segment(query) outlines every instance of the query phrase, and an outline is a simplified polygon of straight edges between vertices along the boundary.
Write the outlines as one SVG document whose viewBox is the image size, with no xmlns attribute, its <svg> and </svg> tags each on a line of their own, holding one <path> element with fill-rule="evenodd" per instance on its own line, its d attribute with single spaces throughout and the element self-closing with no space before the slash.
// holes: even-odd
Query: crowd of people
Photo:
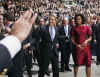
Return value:
<svg viewBox="0 0 100 77">
<path fill-rule="evenodd" d="M 48 14 L 53 13 L 55 13 L 55 15 L 59 15 L 60 13 L 60 17 L 61 16 L 65 14 L 69 14 L 67 15 L 73 16 L 76 14 L 74 13 L 80 12 L 84 14 L 86 15 L 84 16 L 91 16 L 91 17 L 99 15 L 100 7 L 99 5 L 100 1 L 98 0 L 97 1 L 93 0 L 89 1 L 91 0 L 78 1 L 80 0 L 74 0 L 70 3 L 74 6 L 68 7 L 66 7 L 64 2 L 60 0 L 38 0 L 40 1 L 34 0 L 18 0 L 20 1 L 15 0 L 17 1 L 9 0 L 8 1 L 2 4 L 5 8 L 8 15 L 12 16 L 12 18 L 13 16 L 15 21 L 19 16 L 23 14 L 23 12 L 29 8 L 30 7 L 35 11 L 39 13 L 42 13 L 42 14 L 39 15 L 45 17 L 45 15 L 48 16 Z"/>
<path fill-rule="evenodd" d="M 37 60 L 39 68 L 38 77 L 44 77 L 45 74 L 49 76 L 49 67 L 48 67 L 51 62 L 52 66 L 53 77 L 59 77 L 59 72 L 72 71 L 69 66 L 70 56 L 72 54 L 74 62 L 74 77 L 77 77 L 78 69 L 79 66 L 85 65 L 86 67 L 86 73 L 87 77 L 91 77 L 91 65 L 92 55 L 96 55 L 97 57 L 96 64 L 99 65 L 100 63 L 100 51 L 99 53 L 100 46 L 99 41 L 100 43 L 100 35 L 99 37 L 100 29 L 100 4 L 99 6 L 100 1 L 98 0 L 97 1 L 93 0 L 81 0 L 83 1 L 76 0 L 70 1 L 72 2 L 71 6 L 66 6 L 66 5 L 65 1 L 57 0 L 15 0 L 17 1 L 9 0 L 4 0 L 6 1 L 1 1 L 0 6 L 0 32 L 1 36 L 0 38 L 2 39 L 5 37 L 13 34 L 14 36 L 19 37 L 21 41 L 22 47 L 16 56 L 14 52 L 13 58 L 14 57 L 8 67 L 8 65 L 2 66 L 0 71 L 2 71 L 2 69 L 6 67 L 8 70 L 6 74 L 10 77 L 23 77 L 23 74 L 25 66 L 28 73 L 29 77 L 32 77 L 32 70 L 31 72 L 32 64 L 32 58 L 34 59 L 34 63 Z M 59 60 L 58 62 L 59 56 L 59 52 L 61 52 L 61 67 L 59 71 Z M 35 15 L 32 19 L 31 17 L 34 13 L 37 13 L 37 20 Z M 12 52 L 12 48 L 8 49 Z M 27 26 L 29 25 L 30 26 L 31 24 L 32 28 Z M 29 36 L 28 37 L 24 36 L 25 34 Z M 22 26 L 18 26 L 17 28 L 16 24 Z M 36 22 L 34 24 L 34 22 L 36 18 Z M 29 31 L 31 32 L 29 34 L 28 30 Z M 11 57 L 12 55 L 13 54 L 11 52 Z M 5 45 L 8 47 L 9 43 L 8 45 Z M 21 33 L 18 32 L 23 32 Z"/>
</svg>

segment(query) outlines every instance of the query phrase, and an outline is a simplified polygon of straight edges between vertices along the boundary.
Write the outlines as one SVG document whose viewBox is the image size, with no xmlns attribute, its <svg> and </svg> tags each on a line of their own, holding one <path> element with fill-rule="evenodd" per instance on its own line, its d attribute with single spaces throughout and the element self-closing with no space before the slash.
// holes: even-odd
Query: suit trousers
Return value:
<svg viewBox="0 0 100 77">
<path fill-rule="evenodd" d="M 39 77 L 44 77 L 45 73 L 48 69 L 49 63 L 53 64 L 52 65 L 52 67 L 53 77 L 59 77 L 59 66 L 58 57 L 55 52 L 56 51 L 51 50 L 53 51 L 51 51 L 48 53 L 48 57 L 45 58 L 48 59 L 44 61 L 45 65 L 46 68 L 43 68 L 44 67 L 44 63 L 43 66 L 40 66 Z M 42 61 L 42 63 L 43 63 L 43 62 Z M 46 66 L 47 66 L 48 67 L 46 67 Z"/>
<path fill-rule="evenodd" d="M 69 63 L 71 51 L 71 48 L 69 43 L 68 43 L 63 47 L 61 49 L 61 70 L 68 69 L 69 69 Z"/>
</svg>

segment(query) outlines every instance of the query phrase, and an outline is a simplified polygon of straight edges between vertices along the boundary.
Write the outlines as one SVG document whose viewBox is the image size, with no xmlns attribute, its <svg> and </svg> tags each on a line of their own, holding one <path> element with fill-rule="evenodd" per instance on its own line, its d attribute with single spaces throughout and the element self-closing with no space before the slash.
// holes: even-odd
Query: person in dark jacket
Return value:
<svg viewBox="0 0 100 77">
<path fill-rule="evenodd" d="M 69 67 L 70 56 L 71 52 L 71 43 L 70 34 L 71 26 L 69 24 L 69 20 L 66 16 L 63 20 L 63 23 L 59 31 L 60 35 L 60 43 L 61 57 L 61 72 L 64 72 L 65 70 L 68 71 L 72 71 Z"/>
<path fill-rule="evenodd" d="M 23 42 L 23 39 L 24 41 L 30 32 L 32 28 L 32 24 L 34 23 L 37 16 L 37 14 L 35 14 L 35 15 L 31 17 L 31 16 L 33 12 L 31 8 L 30 10 L 26 11 L 24 15 L 22 16 L 14 23 L 12 31 L 12 34 L 6 37 L 2 40 L 0 42 L 0 55 L 1 53 L 0 58 L 0 70 L 1 72 L 4 68 L 8 68 L 8 65 L 11 61 L 14 56 L 18 53 L 21 48 L 21 42 Z"/>
<path fill-rule="evenodd" d="M 99 65 L 100 65 L 100 16 L 98 16 L 97 23 L 95 27 L 95 35 L 96 41 L 95 39 L 96 43 L 96 52 L 97 60 L 96 64 Z"/>
<path fill-rule="evenodd" d="M 40 50 L 41 48 L 40 57 L 41 60 L 40 61 L 40 66 L 39 73 L 38 77 L 44 77 L 45 73 L 48 69 L 49 64 L 51 61 L 53 73 L 53 77 L 59 77 L 59 73 L 58 60 L 58 55 L 59 57 L 57 49 L 59 45 L 58 44 L 59 40 L 58 42 L 59 38 L 57 37 L 59 37 L 59 33 L 57 28 L 56 25 L 56 20 L 55 16 L 51 15 L 49 18 L 49 25 L 44 28 L 42 28 L 41 32 L 40 30 L 40 34 L 41 40 L 42 40 Z"/>
</svg>

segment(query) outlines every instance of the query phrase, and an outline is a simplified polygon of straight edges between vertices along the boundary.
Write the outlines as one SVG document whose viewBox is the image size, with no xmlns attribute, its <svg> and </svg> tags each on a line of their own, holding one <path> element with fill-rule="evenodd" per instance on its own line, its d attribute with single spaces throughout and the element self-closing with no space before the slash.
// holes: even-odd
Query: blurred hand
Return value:
<svg viewBox="0 0 100 77">
<path fill-rule="evenodd" d="M 29 54 L 32 54 L 32 51 L 29 50 Z"/>
<path fill-rule="evenodd" d="M 22 47 L 25 49 L 27 49 L 30 45 L 30 43 L 26 44 Z"/>
<path fill-rule="evenodd" d="M 79 47 L 81 49 L 85 48 L 88 44 L 88 41 L 87 40 L 81 44 L 78 44 L 77 47 Z"/>
<path fill-rule="evenodd" d="M 33 11 L 31 10 L 33 9 L 30 9 L 23 14 L 25 15 L 23 15 L 16 21 L 15 22 L 12 28 L 12 33 L 11 31 L 12 35 L 13 35 L 17 37 L 21 42 L 26 39 L 26 38 L 30 32 L 32 27 L 32 25 L 35 21 L 37 17 L 37 14 L 35 14 L 32 16 Z"/>
<path fill-rule="evenodd" d="M 95 43 L 98 41 L 94 40 L 94 44 Z"/>
<path fill-rule="evenodd" d="M 56 47 L 57 48 L 59 48 L 59 44 L 57 42 Z"/>
<path fill-rule="evenodd" d="M 80 46 L 85 47 L 88 45 L 88 41 L 87 40 Z"/>
<path fill-rule="evenodd" d="M 77 47 L 81 49 L 85 48 L 81 45 L 80 44 L 76 45 Z"/>
</svg>

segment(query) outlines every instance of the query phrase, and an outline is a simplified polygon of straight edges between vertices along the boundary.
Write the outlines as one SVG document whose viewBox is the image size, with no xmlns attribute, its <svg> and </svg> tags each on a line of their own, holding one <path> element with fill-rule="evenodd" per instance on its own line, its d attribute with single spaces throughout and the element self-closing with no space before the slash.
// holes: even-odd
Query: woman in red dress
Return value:
<svg viewBox="0 0 100 77">
<path fill-rule="evenodd" d="M 83 15 L 82 14 L 79 14 L 75 15 L 75 22 L 76 26 L 73 26 L 72 29 L 72 37 L 71 35 L 72 42 L 74 46 L 73 49 L 74 49 L 73 52 L 73 59 L 75 64 L 74 71 L 74 77 L 77 77 L 78 67 L 82 65 L 85 65 L 86 67 L 86 73 L 87 77 L 91 77 L 91 56 L 89 42 L 91 41 L 92 37 L 91 38 L 92 33 L 89 27 L 89 26 L 84 25 L 85 23 L 85 19 Z"/>
</svg>

